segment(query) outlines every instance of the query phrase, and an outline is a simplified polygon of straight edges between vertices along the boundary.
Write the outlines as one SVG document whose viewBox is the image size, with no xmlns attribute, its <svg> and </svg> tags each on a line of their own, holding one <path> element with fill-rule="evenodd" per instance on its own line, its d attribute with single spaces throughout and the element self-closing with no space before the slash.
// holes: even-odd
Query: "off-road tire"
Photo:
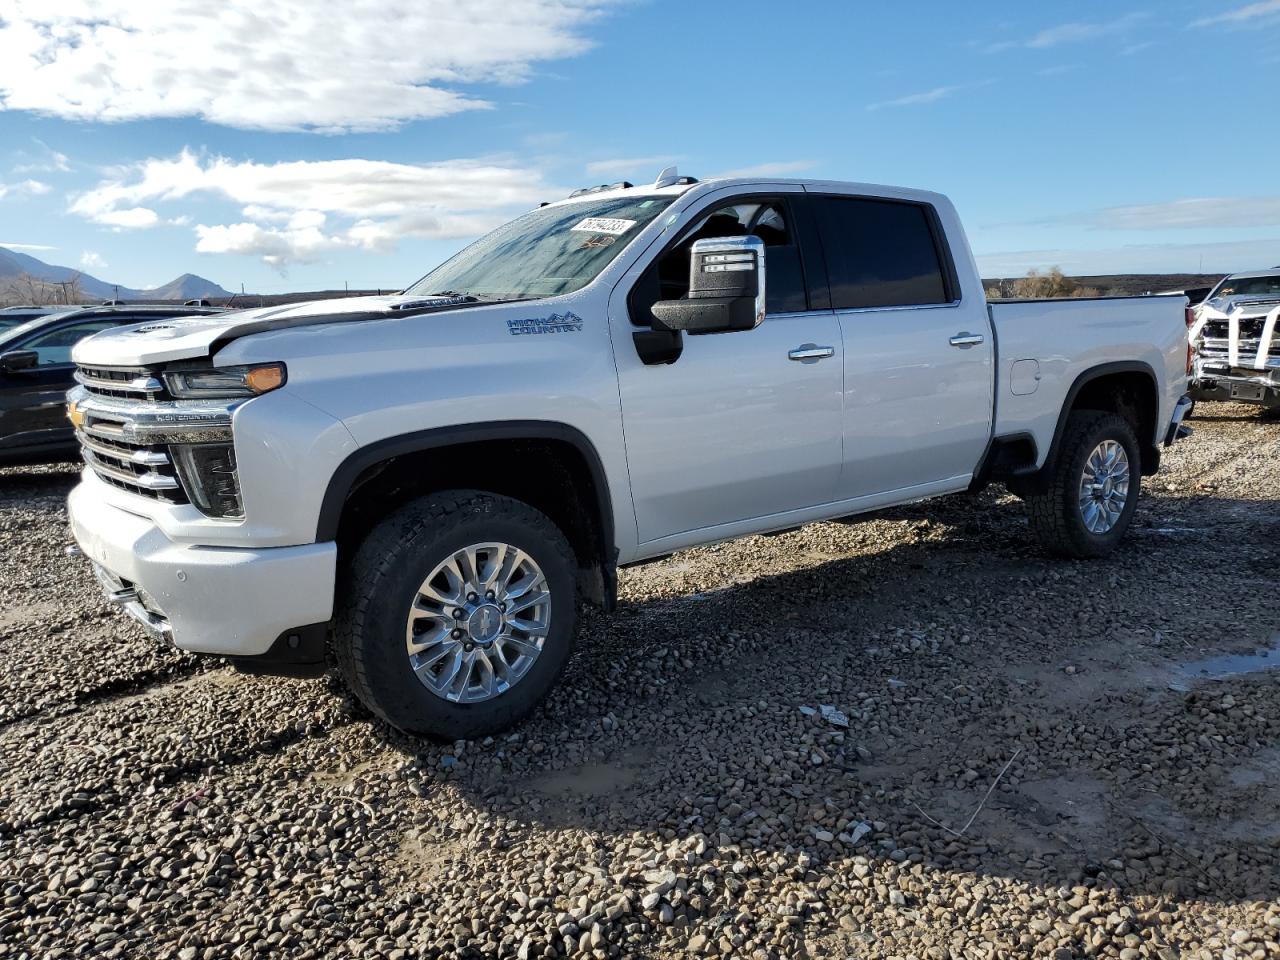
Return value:
<svg viewBox="0 0 1280 960">
<path fill-rule="evenodd" d="M 1054 455 L 1046 491 L 1024 495 L 1031 531 L 1042 547 L 1054 555 L 1081 559 L 1103 557 L 1113 551 L 1128 529 L 1141 492 L 1141 467 L 1139 447 L 1130 422 L 1119 415 L 1100 411 L 1080 410 L 1069 414 L 1060 445 Z M 1124 448 L 1130 467 L 1129 491 L 1122 513 L 1109 531 L 1099 534 L 1089 530 L 1081 514 L 1079 496 L 1086 460 L 1097 446 L 1105 440 L 1114 440 Z"/>
<path fill-rule="evenodd" d="M 556 683 L 572 652 L 576 626 L 576 580 L 573 553 L 562 532 L 544 514 L 515 499 L 464 489 L 434 494 L 406 505 L 383 520 L 369 533 L 343 572 L 334 624 L 333 651 L 343 680 L 359 700 L 378 717 L 406 733 L 442 740 L 470 739 L 492 734 L 518 722 L 532 711 Z M 540 654 L 519 682 L 491 700 L 462 704 L 450 702 L 427 689 L 413 673 L 405 645 L 406 617 L 424 579 L 444 557 L 475 542 L 507 542 L 527 552 L 541 568 L 551 595 L 550 629 Z"/>
</svg>

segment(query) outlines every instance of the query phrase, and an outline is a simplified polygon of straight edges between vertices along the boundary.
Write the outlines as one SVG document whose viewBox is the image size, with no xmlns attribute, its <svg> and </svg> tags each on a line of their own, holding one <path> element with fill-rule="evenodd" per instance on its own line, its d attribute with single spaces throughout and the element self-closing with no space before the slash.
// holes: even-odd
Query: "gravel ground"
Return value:
<svg viewBox="0 0 1280 960">
<path fill-rule="evenodd" d="M 1021 505 L 998 491 L 694 551 L 623 573 L 621 611 L 587 621 L 578 658 L 543 710 L 508 737 L 442 746 L 407 739 L 375 723 L 333 684 L 251 677 L 155 645 L 103 603 L 82 562 L 62 557 L 71 466 L 0 470 L 0 957 L 544 957 L 1053 957 L 1280 957 L 1280 672 L 1204 677 L 1199 660 L 1273 649 L 1234 666 L 1280 667 L 1280 426 L 1243 407 L 1203 404 L 1194 437 L 1174 449 L 1144 498 L 1128 543 L 1110 562 L 1047 561 L 1029 545 Z"/>
</svg>

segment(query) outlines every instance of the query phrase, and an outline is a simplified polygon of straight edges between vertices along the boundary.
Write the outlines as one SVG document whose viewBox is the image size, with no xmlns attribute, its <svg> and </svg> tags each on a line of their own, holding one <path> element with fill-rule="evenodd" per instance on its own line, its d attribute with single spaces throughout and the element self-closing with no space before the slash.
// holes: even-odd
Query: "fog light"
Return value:
<svg viewBox="0 0 1280 960">
<path fill-rule="evenodd" d="M 242 518 L 243 511 L 238 484 L 234 446 L 228 443 L 173 445 L 172 450 L 180 479 L 192 503 L 207 516 L 219 518 Z"/>
</svg>

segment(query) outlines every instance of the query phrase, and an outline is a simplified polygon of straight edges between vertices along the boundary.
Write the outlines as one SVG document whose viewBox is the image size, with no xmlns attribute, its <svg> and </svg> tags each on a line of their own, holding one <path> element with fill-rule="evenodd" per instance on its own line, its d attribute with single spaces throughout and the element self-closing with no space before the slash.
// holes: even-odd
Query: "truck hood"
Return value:
<svg viewBox="0 0 1280 960">
<path fill-rule="evenodd" d="M 314 301 L 238 311 L 209 316 L 160 319 L 122 327 L 94 335 L 79 342 L 73 349 L 72 358 L 77 364 L 111 366 L 142 366 L 178 360 L 208 357 L 231 341 L 251 334 L 291 327 L 364 320 L 444 311 L 476 303 L 464 297 L 422 297 L 397 294 Z"/>
<path fill-rule="evenodd" d="M 1215 298 L 1204 303 L 1199 308 L 1201 317 L 1212 320 L 1227 319 L 1234 315 L 1242 319 L 1263 318 L 1280 304 L 1280 297 L 1273 295 L 1264 296 L 1232 296 Z"/>
</svg>

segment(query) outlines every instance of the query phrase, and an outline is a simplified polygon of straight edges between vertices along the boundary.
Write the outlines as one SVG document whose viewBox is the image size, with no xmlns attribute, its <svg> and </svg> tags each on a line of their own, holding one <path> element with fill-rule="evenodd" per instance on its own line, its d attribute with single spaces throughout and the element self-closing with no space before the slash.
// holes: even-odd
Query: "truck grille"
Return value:
<svg viewBox="0 0 1280 960">
<path fill-rule="evenodd" d="M 74 408 L 73 419 L 84 460 L 100 480 L 143 497 L 174 504 L 192 503 L 187 483 L 194 482 L 179 469 L 178 454 L 192 445 L 231 444 L 231 409 L 226 403 L 172 399 L 159 372 L 148 368 L 79 366 L 74 376 L 79 384 L 68 396 Z"/>
<path fill-rule="evenodd" d="M 76 371 L 75 378 L 89 394 L 117 398 L 139 398 L 147 400 L 170 399 L 162 378 L 146 368 L 109 368 L 80 366 Z"/>
<path fill-rule="evenodd" d="M 1252 318 L 1239 321 L 1239 329 L 1237 343 L 1237 353 L 1240 364 L 1253 367 L 1259 350 L 1265 322 L 1265 318 Z M 1230 352 L 1230 331 L 1228 321 L 1212 321 L 1206 324 L 1198 350 L 1200 356 L 1217 359 L 1227 359 Z M 1277 338 L 1275 334 L 1280 334 L 1279 328 L 1273 334 L 1265 355 L 1270 360 L 1280 360 L 1280 353 L 1277 349 Z"/>
</svg>

